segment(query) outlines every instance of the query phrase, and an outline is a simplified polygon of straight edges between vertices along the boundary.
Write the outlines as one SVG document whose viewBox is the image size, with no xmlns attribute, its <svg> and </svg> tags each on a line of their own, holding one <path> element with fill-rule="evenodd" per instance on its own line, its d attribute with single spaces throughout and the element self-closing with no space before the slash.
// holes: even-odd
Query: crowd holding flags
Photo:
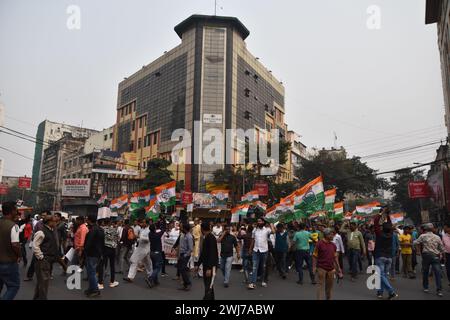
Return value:
<svg viewBox="0 0 450 320">
<path fill-rule="evenodd" d="M 252 207 L 260 210 L 268 222 L 281 222 L 288 223 L 294 220 L 327 218 L 337 220 L 350 220 L 358 222 L 366 221 L 381 211 L 381 203 L 376 201 L 363 205 L 357 206 L 353 212 L 344 212 L 344 202 L 335 203 L 336 199 L 336 188 L 324 191 L 323 177 L 319 176 L 293 192 L 269 208 L 260 198 L 258 191 L 253 190 L 243 195 L 239 204 L 231 209 L 232 220 L 239 221 L 239 216 L 246 216 Z M 150 190 L 145 190 L 133 193 L 131 197 L 124 195 L 111 201 L 109 208 L 114 215 L 121 209 L 127 206 L 132 216 L 137 209 L 144 208 L 146 217 L 156 220 L 160 214 L 162 209 L 176 204 L 176 181 L 172 181 L 154 188 L 156 194 L 152 194 Z M 210 192 L 216 205 L 225 206 L 228 202 L 230 197 L 229 190 L 219 189 Z M 396 223 L 402 222 L 404 218 L 404 213 L 392 214 L 391 220 Z M 101 208 L 107 202 L 107 194 L 103 193 L 97 202 Z"/>
</svg>

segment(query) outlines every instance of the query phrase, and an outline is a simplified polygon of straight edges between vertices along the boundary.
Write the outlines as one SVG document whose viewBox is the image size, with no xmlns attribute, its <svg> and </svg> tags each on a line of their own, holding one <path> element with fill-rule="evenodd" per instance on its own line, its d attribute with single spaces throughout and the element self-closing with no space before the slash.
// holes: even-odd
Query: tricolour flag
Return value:
<svg viewBox="0 0 450 320">
<path fill-rule="evenodd" d="M 320 176 L 305 185 L 301 188 L 297 190 L 295 195 L 294 200 L 295 209 L 297 209 L 304 214 L 308 216 L 317 211 L 322 211 L 323 209 L 325 196 L 324 193 L 323 181 L 322 176 Z"/>
<path fill-rule="evenodd" d="M 233 214 L 244 215 L 246 216 L 249 209 L 249 204 L 241 204 L 243 205 L 239 205 L 231 209 L 231 213 Z"/>
<path fill-rule="evenodd" d="M 104 205 L 107 199 L 107 193 L 105 193 L 98 199 L 97 204 L 101 206 L 102 205 Z"/>
<path fill-rule="evenodd" d="M 318 211 L 314 213 L 309 216 L 310 219 L 314 219 L 322 217 L 324 217 L 328 214 L 326 212 L 322 211 Z"/>
<path fill-rule="evenodd" d="M 336 194 L 336 188 L 325 191 L 324 196 L 325 196 L 324 205 L 324 211 L 325 211 L 330 215 L 332 215 L 334 211 L 334 206 Z"/>
<path fill-rule="evenodd" d="M 158 220 L 160 213 L 160 209 L 156 198 L 150 199 L 149 206 L 145 207 L 146 217 L 147 218 L 152 219 L 154 223 L 155 222 Z"/>
<path fill-rule="evenodd" d="M 252 190 L 241 197 L 241 202 L 243 203 L 247 203 L 252 202 L 259 199 L 259 195 L 258 191 L 254 190 Z"/>
<path fill-rule="evenodd" d="M 265 219 L 266 220 L 270 223 L 274 223 L 280 220 L 280 214 L 281 213 L 277 212 L 277 204 L 266 210 Z"/>
<path fill-rule="evenodd" d="M 155 187 L 156 196 L 159 203 L 161 205 L 166 207 L 171 206 L 176 204 L 176 181 L 172 181 L 170 182 L 157 187 Z"/>
<path fill-rule="evenodd" d="M 112 200 L 110 205 L 110 209 L 113 211 L 116 211 L 125 206 L 128 205 L 128 195 L 124 195 L 120 197 Z"/>
<path fill-rule="evenodd" d="M 130 210 L 133 211 L 140 208 L 144 208 L 148 206 L 149 206 L 150 200 L 152 198 L 150 190 L 143 190 L 145 191 L 140 191 L 133 193 L 131 198 L 130 201 Z"/>
<path fill-rule="evenodd" d="M 334 213 L 333 218 L 338 219 L 338 220 L 343 219 L 344 215 L 344 202 L 334 203 Z"/>
<path fill-rule="evenodd" d="M 360 206 L 356 206 L 355 214 L 363 216 L 365 217 L 374 215 L 378 214 L 381 210 L 381 205 L 379 202 L 375 201 L 376 202 L 372 202 L 365 205 Z"/>
<path fill-rule="evenodd" d="M 217 205 L 226 205 L 228 201 L 229 195 L 229 190 L 214 190 L 209 193 L 214 197 L 216 204 Z"/>
<path fill-rule="evenodd" d="M 267 204 L 263 203 L 264 202 L 257 200 L 259 201 L 255 201 L 251 204 L 254 206 L 258 208 L 264 212 L 266 212 L 267 206 Z"/>
<path fill-rule="evenodd" d="M 390 214 L 390 217 L 392 224 L 397 224 L 403 221 L 404 219 L 404 214 L 402 213 L 392 213 L 394 214 Z"/>
<path fill-rule="evenodd" d="M 347 212 L 344 216 L 344 220 L 351 220 L 353 215 L 353 213 L 351 212 Z"/>
</svg>

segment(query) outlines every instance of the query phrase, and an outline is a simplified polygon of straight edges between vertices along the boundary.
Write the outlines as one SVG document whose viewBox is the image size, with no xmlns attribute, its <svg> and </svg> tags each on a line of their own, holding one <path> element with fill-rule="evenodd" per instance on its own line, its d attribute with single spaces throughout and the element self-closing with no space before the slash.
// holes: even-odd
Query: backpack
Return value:
<svg viewBox="0 0 450 320">
<path fill-rule="evenodd" d="M 133 241 L 137 238 L 136 237 L 132 228 L 129 228 L 127 234 L 127 236 L 128 240 Z"/>
</svg>

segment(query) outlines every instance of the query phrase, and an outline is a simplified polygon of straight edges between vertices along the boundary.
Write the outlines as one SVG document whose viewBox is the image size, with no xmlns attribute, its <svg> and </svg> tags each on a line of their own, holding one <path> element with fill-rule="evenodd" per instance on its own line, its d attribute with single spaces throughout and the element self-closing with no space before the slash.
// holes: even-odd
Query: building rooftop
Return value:
<svg viewBox="0 0 450 320">
<path fill-rule="evenodd" d="M 177 25 L 174 29 L 177 34 L 181 39 L 183 33 L 194 25 L 199 24 L 227 24 L 232 26 L 237 29 L 237 30 L 241 35 L 244 40 L 249 36 L 250 32 L 242 23 L 240 20 L 234 17 L 217 16 L 203 15 L 194 14 L 189 17 Z"/>
</svg>

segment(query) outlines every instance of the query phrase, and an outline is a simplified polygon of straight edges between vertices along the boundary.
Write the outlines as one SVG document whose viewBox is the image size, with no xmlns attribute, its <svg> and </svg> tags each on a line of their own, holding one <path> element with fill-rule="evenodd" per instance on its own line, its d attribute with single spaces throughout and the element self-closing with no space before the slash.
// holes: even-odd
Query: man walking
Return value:
<svg viewBox="0 0 450 320">
<path fill-rule="evenodd" d="M 433 272 L 436 284 L 437 295 L 441 297 L 443 296 L 442 289 L 442 283 L 441 266 L 440 262 L 445 252 L 442 241 L 439 236 L 433 233 L 434 227 L 432 223 L 428 223 L 423 226 L 424 232 L 413 244 L 417 247 L 417 254 L 422 256 L 422 273 L 423 289 L 427 294 L 429 291 L 429 280 L 430 266 Z"/>
<path fill-rule="evenodd" d="M 257 218 L 257 228 L 253 230 L 251 247 L 252 249 L 252 263 L 253 267 L 251 277 L 251 282 L 248 286 L 248 289 L 255 289 L 256 285 L 257 277 L 259 268 L 262 266 L 262 278 L 264 279 L 265 272 L 266 266 L 266 261 L 269 249 L 268 243 L 270 234 L 275 233 L 275 229 L 272 223 L 269 227 L 265 227 L 265 221 L 261 218 Z M 262 287 L 267 287 L 267 283 L 263 279 L 262 283 Z"/>
<path fill-rule="evenodd" d="M 98 286 L 100 290 L 104 289 L 104 279 L 105 267 L 109 259 L 110 271 L 110 282 L 109 287 L 113 288 L 119 285 L 119 281 L 115 281 L 115 264 L 116 260 L 115 258 L 116 250 L 118 243 L 118 235 L 117 230 L 111 223 L 110 219 L 108 217 L 104 222 L 104 226 L 102 227 L 104 234 L 104 238 L 103 255 L 99 267 L 99 282 Z"/>
<path fill-rule="evenodd" d="M 201 228 L 201 220 L 198 219 L 200 218 L 195 218 L 194 221 L 194 226 L 192 230 L 192 234 L 194 239 L 194 246 L 193 257 L 194 267 L 197 263 L 199 258 L 200 252 L 202 235 Z M 200 278 L 202 275 L 202 271 L 200 267 L 197 274 Z"/>
<path fill-rule="evenodd" d="M 136 247 L 130 259 L 131 264 L 129 269 L 128 276 L 123 279 L 129 283 L 133 282 L 133 281 L 137 273 L 138 264 L 142 262 L 145 267 L 146 273 L 146 277 L 150 277 L 152 273 L 152 263 L 150 257 L 150 244 L 149 235 L 150 231 L 148 227 L 148 223 L 147 219 L 139 219 L 138 224 L 139 222 L 140 229 Z"/>
<path fill-rule="evenodd" d="M 105 238 L 103 230 L 97 225 L 97 219 L 96 215 L 89 215 L 87 220 L 89 231 L 86 236 L 84 247 L 84 252 L 86 259 L 86 268 L 88 276 L 89 286 L 85 293 L 89 297 L 94 297 L 100 295 L 98 284 L 98 280 L 96 275 L 97 267 L 102 256 Z"/>
<path fill-rule="evenodd" d="M 130 257 L 132 252 L 132 248 L 135 241 L 135 236 L 133 228 L 129 224 L 129 219 L 124 219 L 124 225 L 121 232 L 119 236 L 121 249 L 120 248 L 120 252 L 119 263 L 120 269 L 118 273 L 122 273 L 124 274 L 128 272 L 128 269 L 125 269 L 125 265 L 130 266 Z"/>
<path fill-rule="evenodd" d="M 211 226 L 206 222 L 201 223 L 201 230 L 203 235 L 203 239 L 199 257 L 198 266 L 203 266 L 203 276 L 205 291 L 204 295 L 203 300 L 215 300 L 214 291 L 214 281 L 216 273 L 216 268 L 218 264 L 218 257 L 217 242 L 215 236 L 211 232 Z"/>
<path fill-rule="evenodd" d="M 317 299 L 321 300 L 325 288 L 325 294 L 326 300 L 330 300 L 334 281 L 334 277 L 337 269 L 339 277 L 342 277 L 342 272 L 340 267 L 336 250 L 336 246 L 333 242 L 334 235 L 332 230 L 328 228 L 323 230 L 323 239 L 318 242 L 313 253 L 313 272 L 315 275 L 317 270 L 319 285 L 317 289 Z"/>
<path fill-rule="evenodd" d="M 280 276 L 284 279 L 286 279 L 287 267 L 286 262 L 287 264 L 287 255 L 289 246 L 288 237 L 288 233 L 285 229 L 284 224 L 278 223 L 276 227 L 277 230 L 275 236 L 274 257 L 276 262 L 276 266 Z"/>
<path fill-rule="evenodd" d="M 240 260 L 240 247 L 236 238 L 234 235 L 230 234 L 230 226 L 227 225 L 218 240 L 221 245 L 220 256 L 221 256 L 220 263 L 220 267 L 224 275 L 224 287 L 227 288 L 229 287 L 229 283 L 232 265 L 233 259 L 233 247 L 235 248 L 237 255 L 237 259 Z"/>
<path fill-rule="evenodd" d="M 310 244 L 311 236 L 310 232 L 305 230 L 306 226 L 303 222 L 298 225 L 299 231 L 295 233 L 293 240 L 293 246 L 295 246 L 295 254 L 296 268 L 298 275 L 298 279 L 297 283 L 303 286 L 303 265 L 305 261 L 309 271 L 311 282 L 312 284 L 316 284 L 314 272 L 313 271 L 311 258 L 310 253 Z"/>
<path fill-rule="evenodd" d="M 388 299 L 391 300 L 398 297 L 390 283 L 388 277 L 391 268 L 393 256 L 393 227 L 390 218 L 388 208 L 384 208 L 381 214 L 377 215 L 374 219 L 375 237 L 376 235 L 374 256 L 376 266 L 380 269 L 381 287 L 377 292 L 377 297 L 382 300 L 384 291 L 387 290 L 389 294 Z"/>
<path fill-rule="evenodd" d="M 362 234 L 357 228 L 357 224 L 351 221 L 349 229 L 347 224 L 342 225 L 341 232 L 346 232 L 347 236 L 347 248 L 348 254 L 351 273 L 351 281 L 355 282 L 357 277 L 358 271 L 358 262 L 362 257 L 366 255 L 366 251 L 364 239 Z"/>
<path fill-rule="evenodd" d="M 177 264 L 179 273 L 181 276 L 183 283 L 182 287 L 179 288 L 179 290 L 189 291 L 191 289 L 190 270 L 188 265 L 194 246 L 193 241 L 193 237 L 190 231 L 191 227 L 189 224 L 182 224 L 182 232 L 180 235 L 178 246 L 179 248 L 179 255 Z"/>
<path fill-rule="evenodd" d="M 148 277 L 146 281 L 149 287 L 151 288 L 155 286 L 160 284 L 158 278 L 158 276 L 161 271 L 164 262 L 162 254 L 163 250 L 162 249 L 162 241 L 161 239 L 165 232 L 164 225 L 161 224 L 159 227 L 163 229 L 157 229 L 156 223 L 149 226 L 150 231 L 149 235 L 150 245 L 150 255 L 152 263 L 153 269 L 152 274 Z"/>
<path fill-rule="evenodd" d="M 0 296 L 0 300 L 13 300 L 18 292 L 20 287 L 19 264 L 21 255 L 20 251 L 19 232 L 19 228 L 16 224 L 17 212 L 16 204 L 13 202 L 4 202 L 2 205 L 2 210 L 3 216 L 0 220 L 0 293 L 1 294 L 3 287 L 6 286 L 6 291 L 3 296 Z"/>
<path fill-rule="evenodd" d="M 44 218 L 44 227 L 35 234 L 33 244 L 33 253 L 36 258 L 35 269 L 37 278 L 37 282 L 33 299 L 36 300 L 47 300 L 48 289 L 51 276 L 52 265 L 59 259 L 58 241 L 57 241 L 55 232 L 56 224 L 57 223 L 55 217 L 49 215 Z"/>
</svg>

